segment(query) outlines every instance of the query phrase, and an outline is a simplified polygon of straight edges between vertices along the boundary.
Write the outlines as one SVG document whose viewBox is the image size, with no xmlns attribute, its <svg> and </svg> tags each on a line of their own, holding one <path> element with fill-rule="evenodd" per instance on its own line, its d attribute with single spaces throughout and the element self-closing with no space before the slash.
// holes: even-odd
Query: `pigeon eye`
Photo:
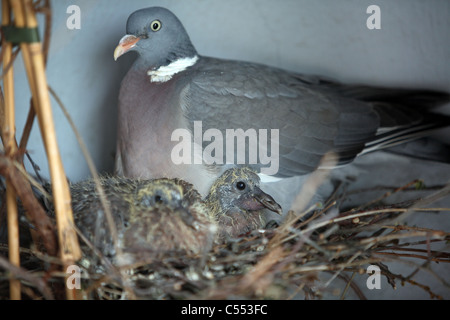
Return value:
<svg viewBox="0 0 450 320">
<path fill-rule="evenodd" d="M 161 22 L 159 20 L 156 20 L 152 21 L 150 25 L 151 29 L 151 30 L 155 32 L 160 30 L 161 26 Z"/>
<path fill-rule="evenodd" d="M 242 191 L 243 190 L 246 188 L 246 184 L 244 182 L 240 181 L 236 183 L 236 185 L 237 189 Z"/>
</svg>

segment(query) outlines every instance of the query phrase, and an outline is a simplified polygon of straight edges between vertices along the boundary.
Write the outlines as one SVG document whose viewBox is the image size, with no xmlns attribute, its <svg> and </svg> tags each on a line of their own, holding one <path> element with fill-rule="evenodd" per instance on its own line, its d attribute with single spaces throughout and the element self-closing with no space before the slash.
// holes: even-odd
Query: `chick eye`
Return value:
<svg viewBox="0 0 450 320">
<path fill-rule="evenodd" d="M 246 188 L 246 184 L 244 182 L 240 181 L 236 183 L 236 185 L 237 189 L 242 191 L 243 190 Z"/>
<path fill-rule="evenodd" d="M 154 198 L 155 203 L 163 203 L 163 199 L 162 196 L 158 195 L 157 194 Z"/>
<path fill-rule="evenodd" d="M 150 26 L 151 30 L 155 32 L 160 30 L 161 26 L 162 26 L 160 21 L 159 20 L 155 20 L 151 22 Z"/>
</svg>

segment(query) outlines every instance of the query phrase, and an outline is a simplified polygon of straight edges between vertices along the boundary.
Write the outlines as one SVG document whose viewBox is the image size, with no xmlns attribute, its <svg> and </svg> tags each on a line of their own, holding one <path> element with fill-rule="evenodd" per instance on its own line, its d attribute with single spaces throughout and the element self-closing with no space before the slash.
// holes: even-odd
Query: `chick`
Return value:
<svg viewBox="0 0 450 320">
<path fill-rule="evenodd" d="M 143 253 L 148 252 L 155 253 L 171 251 L 189 252 L 197 254 L 203 251 L 212 241 L 217 228 L 213 219 L 209 214 L 200 194 L 194 189 L 192 185 L 180 179 L 156 179 L 150 184 L 138 187 L 134 204 L 130 207 L 129 225 L 123 236 L 123 243 L 128 252 L 138 252 Z"/>
<path fill-rule="evenodd" d="M 209 193 L 205 199 L 206 204 L 210 210 L 210 214 L 215 218 L 219 226 L 219 236 L 223 238 L 227 236 L 236 237 L 256 229 L 262 228 L 266 226 L 265 209 L 281 214 L 281 206 L 269 195 L 263 192 L 260 188 L 260 179 L 256 172 L 249 168 L 245 167 L 238 167 L 226 170 L 212 185 Z"/>
<path fill-rule="evenodd" d="M 104 255 L 108 257 L 114 257 L 116 252 L 102 202 L 94 180 L 85 180 L 78 183 L 70 185 L 70 189 L 72 201 L 72 207 L 75 224 L 84 236 Z M 124 232 L 124 228 L 128 225 L 130 207 L 133 202 L 133 196 L 138 186 L 139 180 L 135 180 L 116 177 L 104 176 L 99 179 L 105 195 L 110 207 L 111 213 L 118 235 Z M 83 249 L 85 248 L 84 244 L 82 240 Z"/>
<path fill-rule="evenodd" d="M 166 179 L 142 180 L 117 177 L 102 177 L 100 181 L 110 205 L 111 213 L 117 230 L 118 244 L 122 252 L 132 256 L 134 261 L 143 256 L 148 257 L 147 253 L 161 253 L 169 251 L 180 251 L 198 253 L 205 249 L 213 237 L 216 228 L 213 220 L 208 213 L 199 193 L 195 190 L 191 184 L 179 179 Z M 72 202 L 75 223 L 86 238 L 105 255 L 115 259 L 117 254 L 106 219 L 105 212 L 93 180 L 87 180 L 71 186 Z"/>
</svg>

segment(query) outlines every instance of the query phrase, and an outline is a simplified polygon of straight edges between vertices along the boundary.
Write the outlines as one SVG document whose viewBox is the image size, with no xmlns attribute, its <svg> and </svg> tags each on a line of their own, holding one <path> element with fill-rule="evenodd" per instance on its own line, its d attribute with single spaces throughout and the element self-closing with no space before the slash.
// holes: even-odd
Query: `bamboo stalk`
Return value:
<svg viewBox="0 0 450 320">
<path fill-rule="evenodd" d="M 44 58 L 44 65 L 47 65 L 48 55 L 50 44 L 51 33 L 52 19 L 52 13 L 50 4 L 50 0 L 45 0 L 44 15 L 45 13 L 45 26 L 44 37 L 42 45 Z M 25 150 L 27 145 L 32 128 L 34 121 L 36 115 L 32 100 L 31 99 L 30 104 L 29 112 L 28 114 L 24 129 L 23 130 L 22 135 L 19 146 L 19 150 Z M 21 156 L 19 160 L 23 164 L 23 157 L 24 153 L 20 153 Z"/>
<path fill-rule="evenodd" d="M 5 72 L 3 80 L 5 93 L 4 94 L 5 109 L 4 111 L 5 119 L 2 125 L 5 150 L 7 156 L 13 158 L 17 150 L 17 145 L 15 139 L 15 121 L 14 80 L 13 67 L 12 66 Z M 7 214 L 8 236 L 8 251 L 10 263 L 15 266 L 20 267 L 20 254 L 18 213 L 16 197 L 16 194 L 10 179 L 6 180 L 6 202 Z M 10 285 L 10 300 L 21 300 L 21 288 L 20 281 L 11 274 Z M 3 44 L 3 66 L 8 66 L 12 59 L 12 44 L 5 41 Z M 7 0 L 3 0 L 2 5 L 2 25 L 9 25 L 11 21 L 11 11 Z"/>
<path fill-rule="evenodd" d="M 69 189 L 59 152 L 54 125 L 44 67 L 44 61 L 40 42 L 34 43 L 22 43 L 21 48 L 32 93 L 33 101 L 45 147 L 49 163 L 58 232 L 58 236 L 60 245 L 60 256 L 65 267 L 72 264 L 81 257 L 81 253 L 78 242 L 77 235 L 73 227 L 74 222 L 72 213 Z M 11 4 L 15 15 L 15 22 L 17 27 L 27 27 L 31 28 L 38 27 L 31 0 L 11 0 Z M 73 292 L 66 290 L 67 298 L 70 299 L 74 298 Z"/>
<path fill-rule="evenodd" d="M 22 136 L 19 145 L 19 150 L 23 150 L 24 152 L 20 154 L 24 155 L 25 153 L 26 146 L 28 142 L 31 132 L 34 120 L 34 119 L 36 115 L 33 105 L 33 103 L 31 102 L 26 122 L 24 128 L 22 132 Z M 23 163 L 23 155 L 20 160 L 21 163 Z"/>
</svg>

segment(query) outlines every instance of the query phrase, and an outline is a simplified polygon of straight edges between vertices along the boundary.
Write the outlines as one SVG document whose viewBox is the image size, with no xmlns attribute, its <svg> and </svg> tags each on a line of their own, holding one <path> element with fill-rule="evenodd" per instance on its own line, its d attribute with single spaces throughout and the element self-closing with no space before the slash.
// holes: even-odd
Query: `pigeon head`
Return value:
<svg viewBox="0 0 450 320">
<path fill-rule="evenodd" d="M 122 55 L 130 51 L 136 51 L 139 55 L 138 63 L 149 70 L 154 71 L 158 69 L 172 64 L 178 62 L 197 58 L 197 54 L 184 27 L 177 17 L 167 9 L 159 7 L 151 7 L 136 11 L 129 16 L 126 27 L 126 34 L 120 41 L 114 52 L 114 59 L 116 60 Z"/>
<path fill-rule="evenodd" d="M 236 208 L 245 211 L 258 211 L 264 209 L 268 209 L 277 213 L 281 213 L 281 206 L 269 195 L 260 189 L 260 178 L 252 169 L 245 167 L 228 169 L 224 174 L 215 181 L 206 200 L 210 203 L 218 203 L 221 208 L 221 211 L 225 211 L 231 208 Z"/>
</svg>

